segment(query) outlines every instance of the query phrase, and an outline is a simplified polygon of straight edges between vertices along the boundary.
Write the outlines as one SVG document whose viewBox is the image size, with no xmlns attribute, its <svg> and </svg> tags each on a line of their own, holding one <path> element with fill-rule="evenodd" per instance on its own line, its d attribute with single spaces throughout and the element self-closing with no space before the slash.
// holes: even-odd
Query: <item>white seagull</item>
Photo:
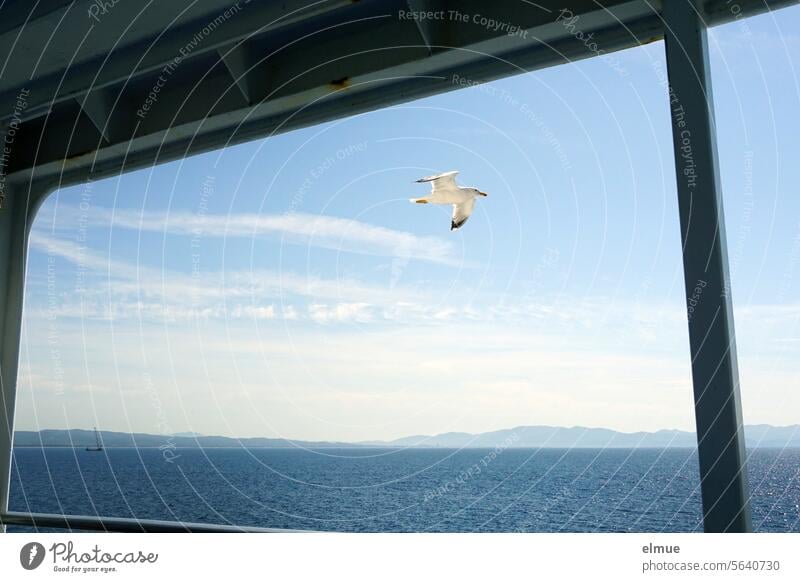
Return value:
<svg viewBox="0 0 800 582">
<path fill-rule="evenodd" d="M 432 191 L 427 197 L 410 199 L 411 203 L 427 204 L 453 204 L 453 213 L 451 225 L 451 230 L 458 229 L 467 221 L 473 210 L 477 197 L 481 196 L 485 197 L 487 194 L 475 188 L 466 188 L 458 186 L 454 180 L 459 171 L 451 171 L 419 179 L 416 183 L 432 182 Z"/>
</svg>

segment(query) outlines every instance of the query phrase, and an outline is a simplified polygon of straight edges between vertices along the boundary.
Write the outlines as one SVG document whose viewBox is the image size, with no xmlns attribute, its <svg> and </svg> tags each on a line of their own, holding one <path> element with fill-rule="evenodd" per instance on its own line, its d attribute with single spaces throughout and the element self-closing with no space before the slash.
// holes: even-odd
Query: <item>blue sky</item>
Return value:
<svg viewBox="0 0 800 582">
<path fill-rule="evenodd" d="M 32 236 L 17 412 L 19 429 L 85 427 L 160 433 L 196 431 L 208 434 L 354 440 L 451 431 L 475 432 L 528 424 L 604 426 L 627 431 L 694 427 L 663 43 L 617 53 L 615 62 L 593 59 L 515 77 L 258 141 L 54 193 L 41 208 Z M 800 11 L 794 8 L 715 29 L 711 36 L 713 76 L 745 416 L 747 423 L 800 423 L 798 377 L 800 260 L 799 117 Z M 460 169 L 459 182 L 489 192 L 462 230 L 449 232 L 449 208 L 408 204 L 408 198 L 426 194 L 417 177 Z"/>
</svg>

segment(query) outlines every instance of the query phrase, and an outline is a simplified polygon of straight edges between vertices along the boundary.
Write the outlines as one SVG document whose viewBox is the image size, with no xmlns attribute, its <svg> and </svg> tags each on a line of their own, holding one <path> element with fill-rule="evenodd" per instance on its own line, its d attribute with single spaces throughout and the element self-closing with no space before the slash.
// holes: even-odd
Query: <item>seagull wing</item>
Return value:
<svg viewBox="0 0 800 582">
<path fill-rule="evenodd" d="M 456 171 L 450 171 L 440 174 L 422 178 L 416 181 L 417 183 L 432 182 L 432 192 L 436 192 L 438 190 L 448 190 L 457 189 L 458 187 L 455 181 L 455 176 L 460 172 Z"/>
<path fill-rule="evenodd" d="M 453 213 L 451 226 L 451 230 L 455 230 L 461 227 L 467 220 L 471 214 L 475 205 L 476 198 L 471 198 L 461 203 L 453 205 Z"/>
</svg>

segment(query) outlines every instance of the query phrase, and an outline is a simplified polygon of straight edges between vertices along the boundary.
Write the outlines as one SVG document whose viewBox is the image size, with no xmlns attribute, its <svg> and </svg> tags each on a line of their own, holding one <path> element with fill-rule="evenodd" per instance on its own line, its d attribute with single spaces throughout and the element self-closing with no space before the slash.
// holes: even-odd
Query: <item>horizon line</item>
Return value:
<svg viewBox="0 0 800 582">
<path fill-rule="evenodd" d="M 514 427 L 497 429 L 476 433 L 461 431 L 451 431 L 433 434 L 415 434 L 403 436 L 392 439 L 365 439 L 352 441 L 332 439 L 296 438 L 281 436 L 232 436 L 217 434 L 198 433 L 194 431 L 182 431 L 175 433 L 160 433 L 128 431 L 122 430 L 93 428 L 51 428 L 29 429 L 15 429 L 13 433 L 40 433 L 48 431 L 81 431 L 92 433 L 96 430 L 102 433 L 113 433 L 125 435 L 140 435 L 164 438 L 185 438 L 189 439 L 206 438 L 221 438 L 235 440 L 243 440 L 266 439 L 290 442 L 306 442 L 348 444 L 356 445 L 373 444 L 390 444 L 397 441 L 415 438 L 430 439 L 451 435 L 463 435 L 476 438 L 486 435 L 501 432 L 511 432 L 516 430 L 533 428 L 563 430 L 601 430 L 627 436 L 642 434 L 654 435 L 660 433 L 672 433 L 697 434 L 695 430 L 689 430 L 670 428 L 665 428 L 653 430 L 642 430 L 627 432 L 605 427 L 576 425 L 570 426 L 546 425 L 518 425 Z M 794 429 L 800 433 L 800 423 L 785 425 L 774 425 L 767 423 L 744 424 L 742 428 L 755 427 L 767 427 L 771 429 Z"/>
</svg>

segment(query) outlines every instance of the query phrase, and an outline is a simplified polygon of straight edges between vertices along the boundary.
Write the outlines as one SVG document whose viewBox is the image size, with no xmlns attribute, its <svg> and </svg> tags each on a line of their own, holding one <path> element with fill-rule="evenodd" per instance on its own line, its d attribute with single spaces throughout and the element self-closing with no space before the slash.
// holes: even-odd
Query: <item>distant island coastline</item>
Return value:
<svg viewBox="0 0 800 582">
<path fill-rule="evenodd" d="M 170 435 L 100 431 L 101 440 L 105 448 L 135 447 L 140 448 L 307 448 L 311 449 L 328 448 L 549 448 L 696 448 L 696 437 L 694 432 L 674 430 L 627 433 L 601 428 L 536 426 L 520 426 L 515 428 L 476 434 L 454 432 L 432 435 L 416 435 L 388 441 L 363 441 L 357 442 L 313 441 L 258 437 L 239 438 L 203 435 L 196 433 L 181 433 Z M 66 447 L 83 448 L 96 442 L 93 430 L 74 429 L 70 430 L 51 429 L 38 431 L 15 431 L 14 436 L 14 447 Z M 800 424 L 781 427 L 761 424 L 744 426 L 747 448 L 768 447 L 800 447 Z"/>
</svg>

